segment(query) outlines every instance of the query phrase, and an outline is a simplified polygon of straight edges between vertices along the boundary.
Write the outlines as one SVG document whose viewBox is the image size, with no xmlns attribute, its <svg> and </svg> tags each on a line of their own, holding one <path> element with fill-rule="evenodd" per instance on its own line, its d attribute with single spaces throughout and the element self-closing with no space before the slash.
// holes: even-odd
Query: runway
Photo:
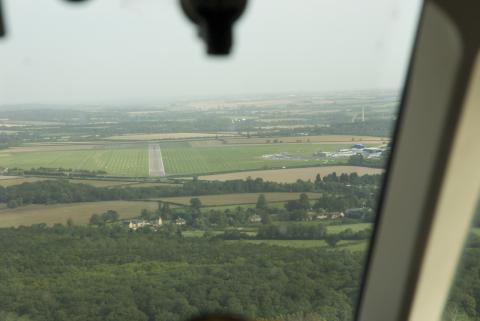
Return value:
<svg viewBox="0 0 480 321">
<path fill-rule="evenodd" d="M 159 144 L 149 144 L 149 176 L 154 177 L 163 177 L 166 175 L 163 162 L 161 151 Z"/>
</svg>

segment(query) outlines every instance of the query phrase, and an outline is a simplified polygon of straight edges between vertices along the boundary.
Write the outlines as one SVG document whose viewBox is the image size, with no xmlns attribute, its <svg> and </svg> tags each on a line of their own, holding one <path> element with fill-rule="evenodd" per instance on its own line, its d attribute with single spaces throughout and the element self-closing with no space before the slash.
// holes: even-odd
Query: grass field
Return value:
<svg viewBox="0 0 480 321">
<path fill-rule="evenodd" d="M 330 225 L 327 227 L 327 231 L 334 234 L 339 233 L 348 229 L 350 229 L 354 232 L 360 231 L 365 229 L 372 228 L 374 224 L 368 223 L 359 223 L 355 224 L 350 224 L 334 225 Z"/>
<path fill-rule="evenodd" d="M 182 231 L 182 236 L 185 237 L 204 237 L 202 236 L 206 233 L 205 232 L 204 230 L 185 230 L 187 231 Z M 223 231 L 219 231 L 214 230 L 209 232 L 213 235 L 218 235 L 223 234 Z"/>
<path fill-rule="evenodd" d="M 258 198 L 261 193 L 240 193 L 238 194 L 227 194 L 215 195 L 197 196 L 175 197 L 163 198 L 157 199 L 167 202 L 184 205 L 189 205 L 191 197 L 198 197 L 204 206 L 219 206 L 237 204 L 255 204 Z M 298 199 L 300 194 L 301 193 L 277 192 L 270 193 L 263 193 L 265 196 L 268 202 L 284 202 L 290 200 Z M 307 193 L 311 199 L 317 199 L 322 195 L 319 193 Z"/>
<path fill-rule="evenodd" d="M 249 170 L 288 167 L 309 166 L 331 164 L 341 162 L 341 160 L 322 159 L 296 160 L 271 160 L 262 158 L 263 155 L 287 152 L 300 157 L 311 157 L 315 152 L 322 151 L 335 151 L 339 149 L 351 146 L 351 143 L 339 144 L 289 144 L 237 145 L 224 145 L 216 147 L 193 147 L 187 142 L 166 142 L 160 144 L 162 151 L 163 159 L 167 175 L 190 175 L 195 174 Z"/>
<path fill-rule="evenodd" d="M 42 143 L 32 143 L 23 145 L 19 147 L 13 147 L 6 149 L 0 151 L 0 158 L 4 154 L 20 153 L 27 152 L 41 152 L 60 151 L 83 150 L 88 150 L 97 148 L 101 148 L 104 144 L 100 143 L 80 143 L 70 142 L 68 143 L 48 143 L 50 144 Z"/>
<path fill-rule="evenodd" d="M 139 141 L 162 140 L 178 139 L 201 138 L 210 138 L 220 136 L 233 136 L 233 134 L 219 133 L 159 133 L 154 133 L 152 134 L 139 134 L 119 135 L 110 137 L 107 139 L 114 140 L 122 140 Z"/>
<path fill-rule="evenodd" d="M 355 252 L 360 251 L 365 251 L 369 244 L 365 241 L 340 241 L 335 247 L 331 247 L 323 240 L 242 240 L 238 241 L 226 241 L 229 242 L 241 242 L 255 244 L 265 244 L 270 245 L 297 248 L 329 248 L 333 250 L 343 250 Z"/>
<path fill-rule="evenodd" d="M 224 211 L 228 209 L 232 211 L 236 209 L 239 205 L 240 206 L 244 209 L 253 208 L 255 208 L 255 203 L 245 203 L 243 204 L 226 205 L 222 205 L 206 206 L 201 208 L 202 213 L 203 212 L 207 212 L 213 209 L 215 210 Z M 275 203 L 270 201 L 269 206 L 271 208 L 283 208 L 284 204 L 283 202 L 279 202 Z"/>
<path fill-rule="evenodd" d="M 56 167 L 90 170 L 105 170 L 109 175 L 116 176 L 130 176 L 135 177 L 148 175 L 148 155 L 146 145 L 135 145 L 117 144 L 115 145 L 95 145 L 94 147 L 86 148 L 82 145 L 80 149 L 67 150 L 63 149 L 57 149 L 57 146 L 51 146 L 51 151 L 43 147 L 39 150 L 26 149 L 21 151 L 17 150 L 12 151 L 7 150 L 0 153 L 0 166 L 10 168 L 14 167 L 28 169 L 36 167 L 58 168 Z"/>
<path fill-rule="evenodd" d="M 365 251 L 368 247 L 368 240 L 353 241 L 341 240 L 336 246 L 332 248 L 323 240 L 240 240 L 238 241 L 226 241 L 229 242 L 241 242 L 255 244 L 263 244 L 296 248 L 328 248 L 334 250 L 361 251 Z M 328 233 L 335 234 L 339 233 L 347 229 L 351 229 L 354 231 L 359 231 L 367 228 L 371 228 L 373 224 L 365 223 L 361 223 L 357 224 L 331 225 L 327 227 Z M 206 231 L 201 230 L 188 230 L 181 233 L 185 237 L 202 237 Z M 242 229 L 242 231 L 252 236 L 256 235 L 257 227 L 251 227 L 253 228 Z M 223 230 L 213 230 L 209 232 L 214 235 L 218 235 L 223 233 Z M 301 223 L 304 224 L 312 224 L 311 223 Z"/>
<path fill-rule="evenodd" d="M 133 182 L 124 181 L 118 180 L 120 181 L 108 180 L 101 180 L 81 179 L 70 179 L 69 182 L 74 183 L 81 183 L 95 186 L 96 187 L 104 187 L 125 186 L 132 186 L 137 183 Z"/>
<path fill-rule="evenodd" d="M 138 182 L 134 183 L 131 183 L 126 186 L 134 188 L 149 187 L 155 187 L 162 186 L 173 187 L 177 187 L 181 186 L 181 184 L 175 183 L 167 183 L 149 182 Z"/>
<path fill-rule="evenodd" d="M 317 174 L 320 174 L 322 177 L 328 174 L 335 172 L 339 175 L 343 173 L 350 173 L 355 172 L 360 175 L 369 174 L 375 174 L 382 173 L 383 169 L 352 166 L 320 166 L 318 167 L 294 168 L 271 170 L 248 171 L 232 173 L 219 174 L 200 176 L 199 179 L 212 181 L 216 180 L 221 181 L 241 179 L 245 179 L 249 177 L 256 178 L 261 178 L 266 181 L 270 181 L 282 183 L 291 183 L 295 182 L 299 179 L 306 180 L 314 180 Z"/>
<path fill-rule="evenodd" d="M 279 225 L 306 225 L 306 226 L 314 224 L 326 225 L 328 233 L 336 234 L 346 230 L 350 229 L 355 232 L 370 228 L 374 228 L 372 223 L 361 223 L 341 224 L 337 224 L 341 222 L 334 220 L 316 220 L 314 221 L 303 221 L 287 222 L 277 221 L 272 224 Z"/>
<path fill-rule="evenodd" d="M 255 170 L 280 169 L 284 167 L 309 167 L 319 165 L 335 165 L 346 163 L 347 159 L 313 158 L 314 153 L 321 151 L 333 151 L 351 146 L 351 141 L 340 143 L 335 142 L 315 143 L 296 143 L 259 144 L 207 145 L 200 147 L 187 141 L 169 141 L 160 143 L 166 174 L 183 176 L 209 174 Z M 29 169 L 36 167 L 84 169 L 85 170 L 104 170 L 111 176 L 138 177 L 148 177 L 148 156 L 147 145 L 143 143 L 136 144 L 130 143 L 107 143 L 86 144 L 36 144 L 0 151 L 0 167 Z M 281 177 L 288 181 L 294 181 L 300 178 L 312 178 L 312 169 L 303 169 L 298 171 L 286 172 L 266 172 L 265 175 L 271 174 L 277 179 Z M 281 159 L 268 159 L 263 156 L 287 152 L 291 156 L 275 156 Z M 242 178 L 252 176 L 252 173 L 240 174 Z M 352 172 L 347 167 L 343 171 Z"/>
<path fill-rule="evenodd" d="M 138 185 L 138 183 L 126 181 L 118 180 L 80 179 L 69 179 L 68 181 L 71 183 L 81 183 L 91 185 L 97 187 L 107 187 L 120 186 L 143 187 Z M 24 183 L 28 183 L 46 180 L 55 180 L 55 178 L 30 177 L 11 176 L 0 176 L 0 185 L 5 187 L 17 185 Z"/>
<path fill-rule="evenodd" d="M 349 229 L 355 232 L 374 227 L 369 223 L 357 223 L 355 224 L 331 225 L 327 225 L 327 232 L 330 234 L 337 234 Z M 239 228 L 239 230 L 255 237 L 261 224 L 260 224 L 256 226 L 251 226 Z M 204 230 L 188 230 L 183 232 L 183 236 L 194 237 L 202 237 L 205 232 Z M 317 221 L 315 222 L 299 222 L 297 223 L 293 222 L 289 222 L 288 225 L 297 224 L 303 224 L 307 225 L 316 224 L 326 224 L 322 221 Z M 225 230 L 211 230 L 209 231 L 215 235 L 218 234 L 222 234 Z M 276 224 L 285 225 L 285 222 L 276 222 Z M 298 240 L 296 241 L 300 242 L 303 240 Z M 318 240 L 314 242 L 319 242 Z"/>
<path fill-rule="evenodd" d="M 0 179 L 0 186 L 6 187 L 11 186 L 18 185 L 24 183 L 29 183 L 44 180 L 46 180 L 46 178 L 26 177 L 22 177 L 8 176 L 8 178 L 2 177 L 2 179 Z"/>
<path fill-rule="evenodd" d="M 102 213 L 110 209 L 118 212 L 121 218 L 128 218 L 137 217 L 143 209 L 156 210 L 158 205 L 154 202 L 139 202 L 117 201 L 106 201 L 104 202 L 92 202 L 50 205 L 32 205 L 11 209 L 6 208 L 0 209 L 0 227 L 9 227 L 23 225 L 29 225 L 41 223 L 46 223 L 50 225 L 57 223 L 65 224 L 70 217 L 77 224 L 86 224 L 93 213 Z"/>
</svg>

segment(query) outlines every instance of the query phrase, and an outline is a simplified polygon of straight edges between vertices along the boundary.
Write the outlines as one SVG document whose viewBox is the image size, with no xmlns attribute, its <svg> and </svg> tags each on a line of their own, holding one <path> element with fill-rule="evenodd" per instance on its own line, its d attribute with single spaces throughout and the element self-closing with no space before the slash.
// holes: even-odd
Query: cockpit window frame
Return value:
<svg viewBox="0 0 480 321">
<path fill-rule="evenodd" d="M 456 262 L 449 269 L 445 269 L 429 287 L 419 285 L 426 280 L 423 269 L 431 259 L 433 251 L 438 253 L 440 244 L 429 242 L 438 227 L 434 223 L 439 214 L 438 204 L 447 180 L 446 174 L 451 162 L 460 120 L 466 111 L 465 104 L 478 50 L 478 41 L 474 36 L 480 29 L 480 23 L 472 18 L 472 12 L 479 12 L 480 6 L 472 1 L 457 3 L 440 0 L 425 2 L 402 100 L 401 110 L 394 137 L 392 156 L 387 167 L 387 172 L 378 209 L 375 234 L 372 240 L 356 318 L 357 321 L 419 320 L 437 320 L 442 314 L 450 285 L 454 276 L 454 268 L 462 250 L 463 245 L 473 213 L 461 213 L 464 235 L 446 235 L 450 241 L 448 248 L 441 252 L 445 260 Z M 423 298 L 423 306 L 419 308 L 415 303 L 418 298 Z"/>
</svg>

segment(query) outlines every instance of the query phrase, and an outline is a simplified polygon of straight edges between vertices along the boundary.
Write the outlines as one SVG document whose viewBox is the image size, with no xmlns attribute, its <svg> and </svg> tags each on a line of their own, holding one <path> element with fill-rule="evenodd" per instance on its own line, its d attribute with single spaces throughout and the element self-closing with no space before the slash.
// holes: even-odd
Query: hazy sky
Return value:
<svg viewBox="0 0 480 321">
<path fill-rule="evenodd" d="M 175 0 L 91 0 L 85 5 L 68 5 L 59 0 L 4 0 L 9 36 L 0 42 L 0 105 L 12 103 L 88 103 L 154 102 L 179 97 L 264 93 L 320 92 L 335 90 L 383 88 L 399 88 L 403 81 L 419 13 L 419 0 L 250 0 L 247 12 L 237 26 L 234 54 L 228 59 L 213 59 L 205 55 L 203 44 L 197 39 L 194 27 L 184 18 Z"/>
</svg>

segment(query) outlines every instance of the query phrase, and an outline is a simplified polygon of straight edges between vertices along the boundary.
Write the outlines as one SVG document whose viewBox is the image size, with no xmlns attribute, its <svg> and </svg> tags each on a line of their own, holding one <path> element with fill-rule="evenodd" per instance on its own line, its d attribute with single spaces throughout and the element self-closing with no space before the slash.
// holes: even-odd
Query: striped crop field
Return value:
<svg viewBox="0 0 480 321">
<path fill-rule="evenodd" d="M 351 147 L 351 143 L 339 144 L 292 144 L 224 145 L 209 147 L 193 147 L 187 142 L 172 142 L 170 143 L 160 143 L 165 169 L 167 175 L 190 175 L 212 173 L 230 172 L 248 170 L 280 168 L 285 167 L 295 167 L 334 164 L 338 164 L 343 161 L 339 159 L 334 160 L 330 159 L 312 159 L 313 154 L 320 151 L 335 151 L 341 148 Z M 263 156 L 277 153 L 289 153 L 298 157 L 300 159 L 267 159 Z"/>
<path fill-rule="evenodd" d="M 351 142 L 339 143 L 307 143 L 239 144 L 200 145 L 185 141 L 157 143 L 161 149 L 162 159 L 166 176 L 187 176 L 262 170 L 335 165 L 343 165 L 347 163 L 347 158 L 323 158 L 315 156 L 318 152 L 330 152 L 351 147 Z M 106 171 L 108 176 L 137 177 L 149 177 L 149 166 L 148 143 L 119 143 L 99 144 L 83 145 L 68 144 L 60 146 L 40 145 L 8 149 L 0 151 L 0 167 L 29 169 L 41 167 L 96 171 L 101 170 Z M 286 172 L 281 172 L 278 176 L 286 176 Z M 293 180 L 303 177 L 300 175 Z"/>
<path fill-rule="evenodd" d="M 38 167 L 74 169 L 78 169 L 95 171 L 100 170 L 106 171 L 108 175 L 117 176 L 143 177 L 148 175 L 148 154 L 146 144 L 136 145 L 130 145 L 114 144 L 112 145 L 101 145 L 93 147 L 90 149 L 66 150 L 50 150 L 15 152 L 10 152 L 7 150 L 0 152 L 0 167 L 29 169 Z"/>
</svg>

